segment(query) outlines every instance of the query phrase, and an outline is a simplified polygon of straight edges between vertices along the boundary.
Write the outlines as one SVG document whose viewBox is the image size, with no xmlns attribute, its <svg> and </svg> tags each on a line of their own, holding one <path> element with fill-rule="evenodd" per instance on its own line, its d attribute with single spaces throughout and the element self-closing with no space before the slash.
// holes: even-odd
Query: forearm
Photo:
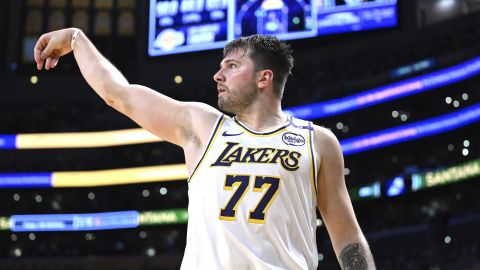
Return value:
<svg viewBox="0 0 480 270">
<path fill-rule="evenodd" d="M 129 83 L 119 70 L 104 57 L 96 48 L 83 32 L 80 31 L 75 41 L 73 51 L 77 63 L 83 76 L 87 82 L 106 103 L 119 109 L 118 106 L 125 107 L 127 96 L 126 87 Z"/>
<path fill-rule="evenodd" d="M 373 258 L 367 243 L 359 241 L 359 242 L 352 243 L 345 246 L 340 253 L 339 257 L 339 261 L 342 270 L 375 270 L 375 266 Z"/>
</svg>

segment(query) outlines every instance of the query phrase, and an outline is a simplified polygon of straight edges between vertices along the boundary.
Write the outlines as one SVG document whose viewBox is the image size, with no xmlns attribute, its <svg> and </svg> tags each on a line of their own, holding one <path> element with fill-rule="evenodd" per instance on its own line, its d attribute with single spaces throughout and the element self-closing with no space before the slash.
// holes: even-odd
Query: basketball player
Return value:
<svg viewBox="0 0 480 270">
<path fill-rule="evenodd" d="M 188 172 L 189 217 L 186 247 L 181 269 L 317 269 L 318 255 L 316 243 L 316 206 L 320 211 L 342 269 L 375 269 L 374 262 L 365 238 L 358 224 L 345 186 L 343 157 L 338 141 L 330 131 L 308 122 L 285 115 L 280 107 L 285 84 L 293 66 L 290 46 L 272 37 L 256 35 L 235 40 L 226 45 L 220 68 L 213 78 L 217 84 L 219 108 L 236 116 L 230 117 L 205 104 L 194 102 L 182 102 L 172 99 L 144 86 L 131 84 L 123 76 L 94 46 L 81 30 L 70 28 L 44 34 L 39 39 L 34 50 L 37 68 L 48 70 L 57 66 L 60 57 L 72 51 L 86 81 L 107 104 L 136 121 L 139 125 L 162 138 L 183 148 Z"/>
</svg>

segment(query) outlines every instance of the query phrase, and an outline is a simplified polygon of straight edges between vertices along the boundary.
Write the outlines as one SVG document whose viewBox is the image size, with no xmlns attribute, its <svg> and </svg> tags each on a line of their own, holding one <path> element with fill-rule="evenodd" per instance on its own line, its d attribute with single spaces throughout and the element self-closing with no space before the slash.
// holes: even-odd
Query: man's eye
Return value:
<svg viewBox="0 0 480 270">
<path fill-rule="evenodd" d="M 236 64 L 229 64 L 229 68 L 236 68 L 237 67 Z"/>
</svg>

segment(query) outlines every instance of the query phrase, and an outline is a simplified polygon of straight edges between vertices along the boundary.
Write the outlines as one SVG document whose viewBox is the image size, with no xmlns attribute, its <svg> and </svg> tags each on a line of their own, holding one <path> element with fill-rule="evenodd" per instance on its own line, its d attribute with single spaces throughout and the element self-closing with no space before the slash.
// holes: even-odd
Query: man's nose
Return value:
<svg viewBox="0 0 480 270">
<path fill-rule="evenodd" d="M 224 76 L 221 72 L 221 70 L 219 70 L 218 72 L 217 70 L 217 74 L 216 72 L 213 77 L 214 81 L 219 82 L 223 82 L 225 81 L 225 77 Z"/>
</svg>

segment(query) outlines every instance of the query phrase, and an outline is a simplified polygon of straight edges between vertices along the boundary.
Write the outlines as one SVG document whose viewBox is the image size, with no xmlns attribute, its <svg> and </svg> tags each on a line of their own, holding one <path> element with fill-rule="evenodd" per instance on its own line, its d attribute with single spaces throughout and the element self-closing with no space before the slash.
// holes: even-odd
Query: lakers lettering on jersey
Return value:
<svg viewBox="0 0 480 270">
<path fill-rule="evenodd" d="M 310 122 L 292 118 L 283 126 L 270 132 L 260 133 L 251 130 L 234 118 L 222 115 L 218 119 L 204 153 L 189 179 L 189 195 L 187 243 L 181 269 L 317 269 L 318 257 L 316 242 L 316 174 L 318 166 L 318 159 L 315 155 L 313 143 L 313 129 Z"/>
</svg>

